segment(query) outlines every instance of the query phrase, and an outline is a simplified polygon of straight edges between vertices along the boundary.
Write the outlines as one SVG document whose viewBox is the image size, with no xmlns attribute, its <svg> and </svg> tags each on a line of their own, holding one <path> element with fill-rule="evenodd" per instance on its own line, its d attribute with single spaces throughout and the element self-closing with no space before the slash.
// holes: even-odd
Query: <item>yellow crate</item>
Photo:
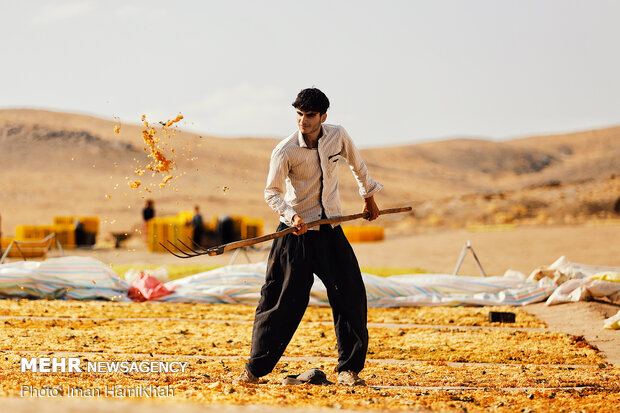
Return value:
<svg viewBox="0 0 620 413">
<path fill-rule="evenodd" d="M 76 244 L 75 233 L 76 226 L 73 224 L 58 224 L 54 226 L 54 232 L 56 233 L 57 239 L 60 243 L 63 248 L 68 249 L 72 249 L 76 248 Z M 54 242 L 54 246 L 56 245 Z"/>
<path fill-rule="evenodd" d="M 91 234 L 98 234 L 100 221 L 98 216 L 82 216 L 78 217 L 74 216 L 56 216 L 53 221 L 55 225 L 74 225 L 78 222 L 82 223 L 84 231 Z"/>
<path fill-rule="evenodd" d="M 342 226 L 343 231 L 349 242 L 368 242 L 379 241 L 384 239 L 384 228 L 380 226 Z"/>
<path fill-rule="evenodd" d="M 54 225 L 18 225 L 16 228 L 16 240 L 40 240 L 53 233 L 54 233 Z"/>
<path fill-rule="evenodd" d="M 249 238 L 260 237 L 263 233 L 263 228 L 264 222 L 262 219 L 254 218 L 246 218 L 245 222 L 246 228 L 246 237 Z"/>
<path fill-rule="evenodd" d="M 5 251 L 6 249 L 14 239 L 14 237 L 3 237 L 1 238 L 0 239 L 0 246 L 2 249 L 2 251 Z"/>
<path fill-rule="evenodd" d="M 180 223 L 190 223 L 193 217 L 194 213 L 191 211 L 182 211 L 177 214 L 177 217 Z"/>
<path fill-rule="evenodd" d="M 166 250 L 159 244 L 161 243 L 171 248 L 167 242 L 168 241 L 173 242 L 180 240 L 189 245 L 188 243 L 192 238 L 192 227 L 185 224 L 187 223 L 177 216 L 170 216 L 168 217 L 162 217 L 154 218 L 148 221 L 148 247 L 151 252 L 163 252 Z M 177 242 L 178 247 L 182 247 L 183 246 Z"/>
<path fill-rule="evenodd" d="M 84 231 L 91 234 L 98 234 L 99 228 L 99 217 L 97 216 L 83 216 L 78 218 L 79 222 L 83 224 Z"/>
<path fill-rule="evenodd" d="M 53 220 L 53 224 L 56 225 L 74 225 L 76 220 L 76 217 L 72 216 L 55 216 Z"/>
<path fill-rule="evenodd" d="M 147 245 L 150 252 L 165 252 L 165 250 L 160 244 L 160 242 L 170 248 L 172 248 L 166 241 L 174 242 L 180 240 L 190 246 L 194 229 L 189 224 L 193 216 L 193 211 L 181 211 L 177 215 L 171 216 L 158 217 L 154 218 L 148 222 L 147 231 Z M 234 239 L 242 239 L 256 237 L 262 235 L 263 231 L 263 220 L 259 219 L 249 218 L 245 216 L 230 216 L 233 223 L 233 233 Z M 218 217 L 216 216 L 209 222 L 204 222 L 203 226 L 206 232 L 214 234 L 218 227 Z M 176 245 L 183 249 L 185 249 L 178 241 Z"/>
<path fill-rule="evenodd" d="M 204 222 L 203 226 L 206 231 L 209 232 L 215 232 L 217 228 L 217 217 L 216 217 L 210 222 Z"/>
<path fill-rule="evenodd" d="M 234 239 L 238 240 L 247 238 L 247 228 L 246 223 L 247 217 L 239 215 L 231 216 L 230 217 L 233 223 L 233 233 Z"/>
<path fill-rule="evenodd" d="M 77 221 L 83 224 L 85 231 L 91 233 L 98 233 L 100 220 L 98 216 L 79 216 L 81 217 L 73 216 L 56 216 L 53 221 L 54 225 L 75 225 Z"/>
<path fill-rule="evenodd" d="M 40 244 L 22 245 L 17 248 L 15 244 L 13 244 L 7 256 L 11 258 L 34 258 L 41 257 L 46 255 L 46 249 L 43 243 Z M 2 251 L 2 255 L 7 250 L 15 238 L 11 237 L 3 237 L 0 241 Z"/>
</svg>

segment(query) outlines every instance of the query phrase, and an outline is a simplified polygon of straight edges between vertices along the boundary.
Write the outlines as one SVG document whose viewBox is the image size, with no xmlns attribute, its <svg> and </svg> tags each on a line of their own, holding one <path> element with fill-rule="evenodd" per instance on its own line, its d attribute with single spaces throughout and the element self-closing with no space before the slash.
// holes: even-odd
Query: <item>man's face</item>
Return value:
<svg viewBox="0 0 620 413">
<path fill-rule="evenodd" d="M 309 134 L 311 135 L 319 132 L 322 123 L 325 122 L 327 114 L 320 114 L 319 112 L 311 111 L 305 111 L 297 110 L 297 120 L 300 131 L 304 134 Z"/>
</svg>

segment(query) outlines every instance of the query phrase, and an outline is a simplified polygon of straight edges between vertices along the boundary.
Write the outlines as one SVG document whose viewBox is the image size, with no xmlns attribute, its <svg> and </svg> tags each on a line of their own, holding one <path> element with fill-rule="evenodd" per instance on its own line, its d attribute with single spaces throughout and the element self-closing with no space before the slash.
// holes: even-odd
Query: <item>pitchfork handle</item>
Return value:
<svg viewBox="0 0 620 413">
<path fill-rule="evenodd" d="M 292 227 L 273 233 L 258 237 L 232 242 L 218 247 L 208 248 L 208 255 L 219 255 L 230 250 L 240 248 L 275 239 L 294 232 L 297 231 L 297 227 Z M 310 228 L 326 224 L 334 224 L 354 220 L 368 216 L 369 212 L 361 213 L 337 217 L 322 219 L 307 223 L 307 227 Z M 412 207 L 393 208 L 379 211 L 379 215 L 407 212 L 412 210 Z"/>
</svg>

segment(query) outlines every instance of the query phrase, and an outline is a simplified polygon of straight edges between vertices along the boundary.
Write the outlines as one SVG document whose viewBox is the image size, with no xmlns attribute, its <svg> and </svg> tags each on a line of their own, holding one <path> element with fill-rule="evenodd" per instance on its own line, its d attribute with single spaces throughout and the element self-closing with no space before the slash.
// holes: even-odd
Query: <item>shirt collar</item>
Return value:
<svg viewBox="0 0 620 413">
<path fill-rule="evenodd" d="M 298 140 L 299 146 L 304 148 L 308 148 L 307 144 L 306 143 L 300 130 L 299 129 L 297 133 L 298 135 Z M 321 125 L 321 129 L 322 133 L 320 134 L 321 136 L 319 139 L 319 140 L 325 136 L 325 130 L 323 127 L 323 125 Z"/>
<path fill-rule="evenodd" d="M 298 142 L 300 147 L 302 147 L 307 148 L 307 145 L 300 130 L 298 130 Z"/>
</svg>

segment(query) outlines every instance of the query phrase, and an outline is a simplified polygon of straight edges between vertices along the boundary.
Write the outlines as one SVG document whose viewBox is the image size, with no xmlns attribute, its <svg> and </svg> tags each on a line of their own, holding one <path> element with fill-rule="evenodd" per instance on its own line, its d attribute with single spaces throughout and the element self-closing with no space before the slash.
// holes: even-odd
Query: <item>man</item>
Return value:
<svg viewBox="0 0 620 413">
<path fill-rule="evenodd" d="M 190 223 L 193 228 L 193 243 L 199 246 L 202 246 L 204 229 L 203 219 L 200 213 L 200 209 L 198 205 L 195 205 L 194 210 L 194 214 Z"/>
<path fill-rule="evenodd" d="M 255 315 L 251 353 L 244 371 L 235 382 L 258 383 L 258 378 L 271 372 L 285 350 L 301 320 L 307 306 L 314 272 L 325 284 L 333 314 L 338 346 L 338 383 L 346 385 L 365 385 L 357 374 L 363 369 L 368 345 L 366 293 L 357 259 L 340 226 L 325 225 L 308 230 L 306 222 L 342 215 L 338 190 L 337 163 L 341 158 L 347 161 L 358 183 L 360 194 L 364 200 L 363 212 L 368 212 L 368 220 L 376 220 L 379 210 L 372 196 L 383 186 L 370 178 L 367 168 L 353 142 L 345 130 L 339 126 L 325 124 L 329 100 L 319 89 L 303 89 L 293 104 L 297 111 L 298 131 L 279 143 L 272 153 L 264 200 L 280 215 L 279 230 L 294 226 L 298 231 L 274 240 L 268 262 L 266 279 Z"/>
<path fill-rule="evenodd" d="M 145 206 L 142 210 L 142 214 L 144 223 L 146 223 L 155 216 L 154 201 L 151 199 L 147 199 L 146 202 Z"/>
<path fill-rule="evenodd" d="M 142 234 L 143 240 L 148 242 L 148 222 L 155 217 L 154 200 L 147 198 L 145 206 L 142 210 L 143 221 L 142 230 Z"/>
</svg>

